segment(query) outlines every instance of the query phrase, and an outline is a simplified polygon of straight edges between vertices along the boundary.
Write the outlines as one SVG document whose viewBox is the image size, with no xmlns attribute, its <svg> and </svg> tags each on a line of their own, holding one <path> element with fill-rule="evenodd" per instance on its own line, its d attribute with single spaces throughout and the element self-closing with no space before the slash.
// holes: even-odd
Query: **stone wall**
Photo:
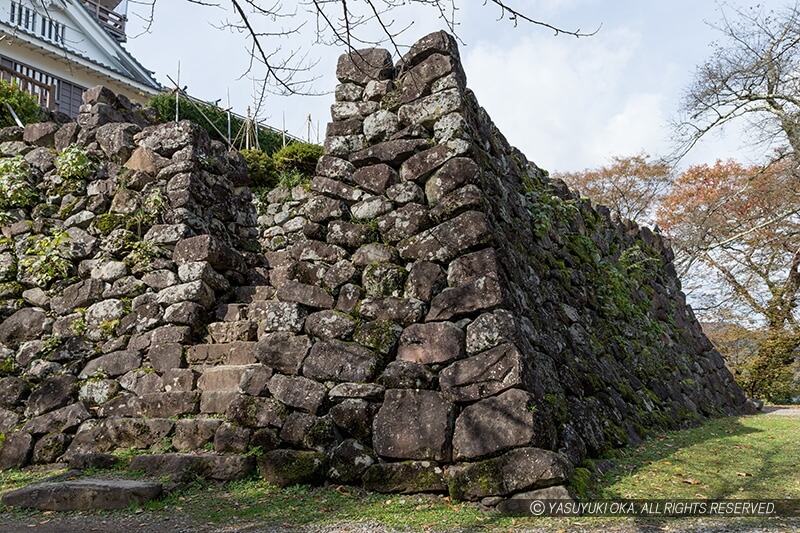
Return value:
<svg viewBox="0 0 800 533">
<path fill-rule="evenodd" d="M 63 149 L 64 130 L 74 131 L 74 140 L 109 159 L 86 184 L 86 197 L 51 200 L 45 225 L 31 212 L 17 212 L 18 222 L 6 226 L 2 265 L 20 265 L 26 236 L 54 227 L 67 227 L 72 249 L 81 248 L 71 279 L 36 288 L 18 267 L 3 274 L 17 290 L 6 303 L 0 334 L 7 375 L 0 383 L 1 468 L 36 462 L 70 461 L 78 465 L 109 461 L 103 454 L 123 447 L 145 450 L 130 466 L 153 473 L 193 472 L 217 479 L 243 477 L 256 467 L 263 478 L 280 485 L 333 481 L 385 492 L 448 492 L 455 498 L 496 503 L 500 497 L 540 490 L 562 495 L 574 468 L 609 448 L 639 443 L 649 432 L 749 410 L 745 398 L 684 302 L 668 245 L 655 233 L 618 220 L 550 179 L 504 139 L 468 89 L 453 38 L 437 32 L 416 43 L 396 65 L 386 50 L 369 49 L 341 57 L 337 69 L 339 84 L 318 173 L 308 184 L 269 191 L 257 221 L 240 162 L 188 123 L 146 127 L 99 121 L 91 94 L 83 121 L 57 129 L 42 124 L 4 133 L 1 151 L 22 150 L 47 181 L 55 171 L 36 156 L 32 144 Z M 106 232 L 96 222 L 110 213 L 132 217 L 139 202 L 157 187 L 166 201 L 157 226 Z M 158 243 L 158 257 L 138 262 L 130 257 L 137 246 L 125 242 Z M 33 132 L 54 129 L 51 139 Z"/>
</svg>

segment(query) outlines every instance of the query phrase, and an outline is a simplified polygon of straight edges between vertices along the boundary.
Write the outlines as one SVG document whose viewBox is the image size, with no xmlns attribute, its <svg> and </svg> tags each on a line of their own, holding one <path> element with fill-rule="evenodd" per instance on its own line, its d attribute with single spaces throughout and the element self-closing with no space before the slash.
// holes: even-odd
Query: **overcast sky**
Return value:
<svg viewBox="0 0 800 533">
<path fill-rule="evenodd" d="M 502 132 L 534 162 L 551 171 L 574 171 L 606 164 L 612 156 L 644 152 L 659 156 L 671 151 L 669 119 L 676 115 L 680 96 L 690 82 L 697 67 L 712 53 L 709 44 L 720 35 L 706 23 L 720 21 L 718 4 L 710 0 L 522 0 L 510 3 L 534 17 L 569 30 L 599 31 L 591 37 L 554 36 L 551 30 L 529 25 L 514 26 L 497 18 L 499 11 L 476 0 L 462 0 L 457 33 L 465 43 L 461 50 L 469 85 Z M 243 36 L 217 28 L 227 15 L 222 9 L 194 5 L 184 0 L 158 1 L 151 32 L 130 39 L 127 48 L 166 86 L 172 85 L 167 76 L 176 79 L 180 60 L 180 81 L 194 97 L 226 103 L 229 91 L 233 109 L 242 114 L 253 101 L 253 81 L 242 77 L 248 67 L 248 54 Z M 321 138 L 330 117 L 336 58 L 343 50 L 314 43 L 314 21 L 310 21 L 295 40 L 271 41 L 285 50 L 301 45 L 311 59 L 317 59 L 315 91 L 330 93 L 320 97 L 270 96 L 261 117 L 279 129 L 285 118 L 286 129 L 296 136 L 307 137 L 306 117 L 310 114 L 314 128 L 319 122 Z M 730 157 L 749 162 L 760 155 L 745 147 L 743 134 L 731 131 L 723 138 L 709 139 L 682 161 L 689 164 Z M 397 25 L 414 22 L 400 40 L 408 44 L 442 26 L 431 9 L 401 7 L 393 12 Z M 142 7 L 131 2 L 129 36 L 133 36 L 142 25 L 137 15 L 147 14 Z M 769 0 L 760 4 L 778 7 L 779 1 Z M 292 19 L 276 23 L 290 25 Z"/>
</svg>

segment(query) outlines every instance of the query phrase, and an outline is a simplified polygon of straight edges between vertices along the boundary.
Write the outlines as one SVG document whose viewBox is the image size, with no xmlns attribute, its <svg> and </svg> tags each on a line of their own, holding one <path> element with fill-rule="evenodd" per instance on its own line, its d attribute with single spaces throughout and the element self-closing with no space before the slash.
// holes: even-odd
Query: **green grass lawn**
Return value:
<svg viewBox="0 0 800 533">
<path fill-rule="evenodd" d="M 800 417 L 760 416 L 713 420 L 700 427 L 657 435 L 638 448 L 611 452 L 607 458 L 615 465 L 612 470 L 592 482 L 586 495 L 601 498 L 741 498 L 766 499 L 800 498 Z M 681 524 L 673 519 L 600 518 L 554 519 L 528 517 L 514 518 L 479 510 L 476 505 L 450 501 L 442 496 L 412 496 L 367 494 L 353 487 L 337 487 L 322 489 L 296 487 L 280 490 L 257 479 L 220 485 L 199 482 L 160 501 L 150 503 L 144 512 L 155 515 L 179 513 L 201 523 L 231 524 L 266 523 L 293 525 L 368 521 L 400 529 L 437 530 L 460 528 L 499 531 L 529 528 L 549 530 L 602 527 L 613 528 L 637 527 L 643 524 L 653 527 L 668 522 L 673 529 Z M 40 470 L 0 473 L 0 491 L 8 490 L 47 476 Z M 799 519 L 769 521 L 770 527 L 791 530 L 800 525 Z M 37 513 L 7 510 L 0 513 L 0 524 L 5 516 L 36 518 Z M 757 519 L 738 519 L 740 524 L 757 523 Z"/>
</svg>

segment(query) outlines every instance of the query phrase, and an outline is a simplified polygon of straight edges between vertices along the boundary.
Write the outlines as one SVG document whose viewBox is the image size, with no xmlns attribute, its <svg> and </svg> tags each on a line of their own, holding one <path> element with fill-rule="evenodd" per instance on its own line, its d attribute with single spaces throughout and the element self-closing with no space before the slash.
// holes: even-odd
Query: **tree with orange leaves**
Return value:
<svg viewBox="0 0 800 533">
<path fill-rule="evenodd" d="M 766 167 L 748 167 L 734 161 L 717 161 L 713 166 L 701 165 L 691 167 L 678 178 L 658 209 L 658 223 L 673 242 L 684 279 L 700 280 L 700 284 L 713 285 L 715 289 L 707 293 L 710 300 L 705 317 L 725 315 L 767 327 L 767 336 L 756 357 L 751 360 L 743 380 L 749 393 L 775 399 L 793 395 L 791 367 L 800 343 L 800 314 L 797 307 L 800 290 L 800 190 L 797 186 L 796 163 L 790 158 L 784 158 Z"/>
<path fill-rule="evenodd" d="M 641 224 L 652 223 L 655 206 L 668 188 L 672 180 L 672 172 L 670 166 L 665 162 L 652 159 L 649 155 L 641 154 L 627 157 L 614 156 L 610 164 L 594 169 L 587 169 L 581 172 L 557 173 L 552 177 L 565 181 L 572 189 L 579 191 L 591 199 L 596 204 L 605 205 L 622 218 L 633 220 Z"/>
</svg>

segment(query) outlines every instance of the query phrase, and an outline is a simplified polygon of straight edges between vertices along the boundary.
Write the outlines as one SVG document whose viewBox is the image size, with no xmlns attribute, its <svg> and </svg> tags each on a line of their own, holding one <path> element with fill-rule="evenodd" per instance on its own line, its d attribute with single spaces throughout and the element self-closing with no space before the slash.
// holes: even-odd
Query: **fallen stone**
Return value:
<svg viewBox="0 0 800 533">
<path fill-rule="evenodd" d="M 5 494 L 2 499 L 3 503 L 8 506 L 46 511 L 81 511 L 104 510 L 121 510 L 141 506 L 147 502 L 160 497 L 164 489 L 160 483 L 140 481 L 122 480 L 79 479 L 70 481 L 37 483 Z"/>
</svg>

